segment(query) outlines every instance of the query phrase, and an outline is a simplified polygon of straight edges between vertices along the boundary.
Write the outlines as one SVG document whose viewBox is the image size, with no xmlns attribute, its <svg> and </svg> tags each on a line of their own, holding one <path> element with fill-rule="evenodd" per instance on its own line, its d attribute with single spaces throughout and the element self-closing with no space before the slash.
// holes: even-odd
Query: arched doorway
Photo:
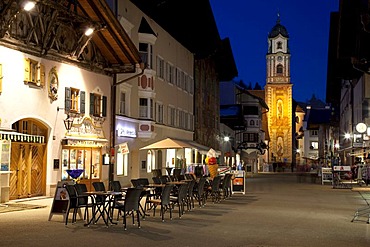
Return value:
<svg viewBox="0 0 370 247">
<path fill-rule="evenodd" d="M 22 198 L 45 195 L 46 181 L 46 160 L 47 154 L 46 143 L 48 130 L 45 125 L 35 119 L 28 118 L 26 119 L 22 119 L 13 124 L 12 127 L 17 133 L 11 141 L 11 149 L 10 172 L 11 170 L 10 178 L 9 199 L 12 200 Z"/>
</svg>

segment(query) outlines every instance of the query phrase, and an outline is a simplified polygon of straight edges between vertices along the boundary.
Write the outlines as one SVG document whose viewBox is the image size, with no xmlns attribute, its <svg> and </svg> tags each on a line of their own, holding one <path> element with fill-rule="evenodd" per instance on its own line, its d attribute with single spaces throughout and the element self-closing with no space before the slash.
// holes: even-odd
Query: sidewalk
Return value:
<svg viewBox="0 0 370 247">
<path fill-rule="evenodd" d="M 357 208 L 365 205 L 362 199 L 355 193 L 348 189 L 334 189 L 329 185 L 314 184 L 309 181 L 298 183 L 296 174 L 256 174 L 251 178 L 246 179 L 246 195 L 234 194 L 232 198 L 215 205 L 210 200 L 204 208 L 197 208 L 191 212 L 186 212 L 180 220 L 175 210 L 173 214 L 173 221 L 169 220 L 166 213 L 166 221 L 162 223 L 159 216 L 146 218 L 142 223 L 141 229 L 131 225 L 131 219 L 128 219 L 128 230 L 124 231 L 121 220 L 119 225 L 106 228 L 101 222 L 88 228 L 83 226 L 83 221 L 65 226 L 62 220 L 62 216 L 57 215 L 48 221 L 52 198 L 42 199 L 30 203 L 49 205 L 45 208 L 0 214 L 1 237 L 0 242 L 2 246 L 73 246 L 77 245 L 86 246 L 133 246 L 137 247 L 146 246 L 177 246 L 211 246 L 215 247 L 246 246 L 332 246 L 341 247 L 354 246 L 358 247 L 370 245 L 370 225 L 363 221 L 351 222 L 354 213 Z"/>
</svg>

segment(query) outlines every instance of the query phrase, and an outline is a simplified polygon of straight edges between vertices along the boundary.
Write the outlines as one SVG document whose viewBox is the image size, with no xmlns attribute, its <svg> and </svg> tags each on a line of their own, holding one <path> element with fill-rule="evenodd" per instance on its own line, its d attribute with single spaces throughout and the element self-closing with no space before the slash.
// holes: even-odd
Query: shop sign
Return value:
<svg viewBox="0 0 370 247">
<path fill-rule="evenodd" d="M 128 154 L 129 152 L 128 143 L 126 142 L 119 145 L 119 153 L 124 154 Z"/>
<path fill-rule="evenodd" d="M 336 171 L 351 171 L 351 167 L 349 166 L 333 166 L 333 170 Z"/>
<path fill-rule="evenodd" d="M 120 137 L 136 137 L 136 130 L 133 128 L 123 127 L 119 127 L 117 130 L 117 135 Z"/>
</svg>

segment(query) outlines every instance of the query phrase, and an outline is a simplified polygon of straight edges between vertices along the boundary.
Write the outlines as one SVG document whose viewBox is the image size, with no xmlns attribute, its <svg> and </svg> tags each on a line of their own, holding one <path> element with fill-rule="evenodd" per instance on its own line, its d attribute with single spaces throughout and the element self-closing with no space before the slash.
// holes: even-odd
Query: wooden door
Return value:
<svg viewBox="0 0 370 247">
<path fill-rule="evenodd" d="M 46 154 L 46 144 L 24 143 L 12 142 L 11 151 L 11 163 L 10 168 L 11 172 L 10 179 L 10 200 L 21 198 L 40 196 L 45 194 L 46 178 L 45 172 L 46 168 L 45 166 Z"/>
</svg>

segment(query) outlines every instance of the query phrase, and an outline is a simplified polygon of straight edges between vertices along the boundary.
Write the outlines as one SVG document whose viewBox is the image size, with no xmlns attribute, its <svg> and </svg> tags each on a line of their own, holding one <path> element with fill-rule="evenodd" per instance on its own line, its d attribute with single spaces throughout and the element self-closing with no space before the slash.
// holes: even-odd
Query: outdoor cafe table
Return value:
<svg viewBox="0 0 370 247">
<path fill-rule="evenodd" d="M 358 192 L 363 200 L 365 201 L 366 205 L 366 206 L 357 209 L 352 220 L 352 222 L 359 219 L 358 218 L 358 217 L 363 215 L 367 215 L 367 222 L 369 225 L 370 221 L 370 187 L 356 187 L 351 189 L 354 192 Z"/>
<path fill-rule="evenodd" d="M 173 182 L 168 182 L 165 184 L 174 185 L 180 185 L 188 183 L 184 181 L 171 181 Z"/>
<path fill-rule="evenodd" d="M 117 224 L 117 222 L 114 222 L 110 213 L 111 210 L 113 205 L 112 205 L 115 196 L 121 196 L 123 192 L 105 191 L 92 191 L 90 192 L 86 192 L 84 193 L 92 198 L 92 202 L 94 205 L 93 215 L 89 222 L 85 224 L 85 226 L 89 226 L 92 224 L 96 224 L 100 217 L 102 218 L 104 222 L 107 227 L 109 226 L 109 223 L 113 224 Z M 98 203 L 97 201 L 97 197 L 101 197 L 102 201 Z"/>
</svg>

